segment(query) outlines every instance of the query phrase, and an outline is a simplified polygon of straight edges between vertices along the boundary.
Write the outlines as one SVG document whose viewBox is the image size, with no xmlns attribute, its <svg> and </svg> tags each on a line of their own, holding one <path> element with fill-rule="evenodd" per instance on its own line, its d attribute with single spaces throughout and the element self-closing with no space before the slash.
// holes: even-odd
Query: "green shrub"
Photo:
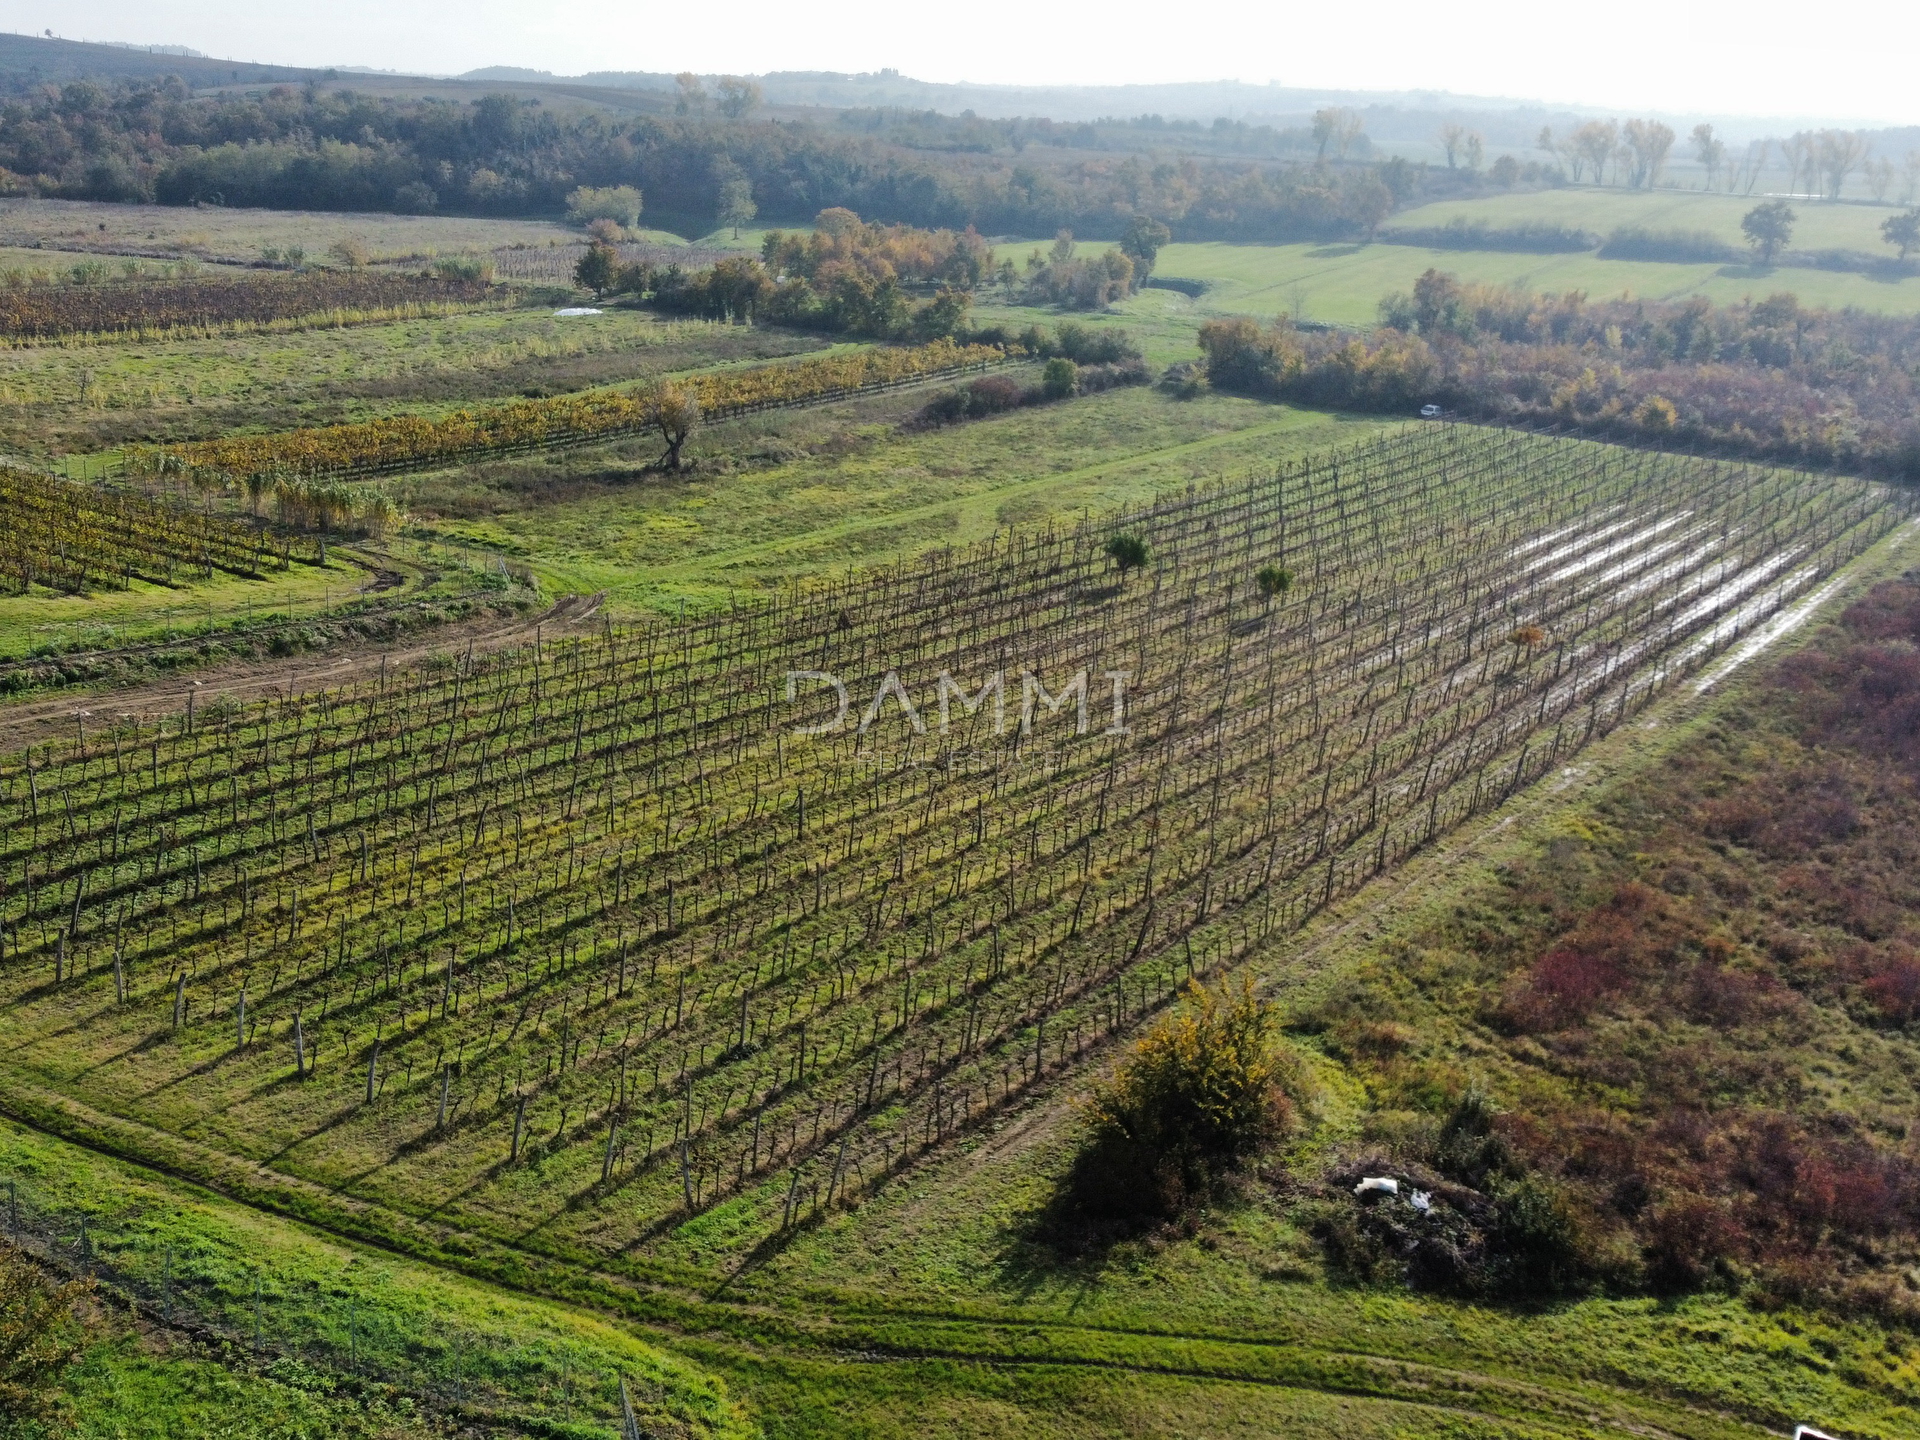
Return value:
<svg viewBox="0 0 1920 1440">
<path fill-rule="evenodd" d="M 58 1286 L 12 1245 L 0 1240 L 0 1434 L 47 1434 L 62 1429 L 70 1406 L 61 1391 L 61 1378 L 84 1346 L 87 1332 L 74 1307 L 87 1287 L 79 1282 Z"/>
<path fill-rule="evenodd" d="M 609 187 L 578 187 L 566 196 L 568 216 L 576 225 L 585 226 L 597 219 L 609 220 L 625 228 L 636 226 L 643 209 L 642 192 L 633 186 L 618 185 Z"/>
<path fill-rule="evenodd" d="M 1277 565 L 1269 565 L 1262 568 L 1256 575 L 1256 583 L 1262 595 L 1269 599 L 1285 594 L 1293 587 L 1294 575 L 1290 569 Z"/>
<path fill-rule="evenodd" d="M 1106 542 L 1103 551 L 1123 574 L 1131 570 L 1145 567 L 1150 557 L 1149 547 L 1144 539 L 1136 535 L 1124 534 L 1114 536 Z"/>
<path fill-rule="evenodd" d="M 491 260 L 471 255 L 460 255 L 439 258 L 433 262 L 433 272 L 437 277 L 445 280 L 475 282 L 489 284 L 494 280 L 494 267 Z"/>
<path fill-rule="evenodd" d="M 1277 1013 L 1244 982 L 1237 990 L 1209 990 L 1192 983 L 1184 1010 L 1156 1025 L 1136 1044 L 1110 1081 L 1096 1087 L 1084 1106 L 1089 1136 L 1075 1169 L 1072 1186 L 1078 1209 L 1091 1214 L 1122 1217 L 1171 1217 L 1208 1194 L 1225 1171 L 1290 1130 L 1296 1109 L 1287 1091 L 1301 1092 L 1301 1074 L 1277 1044 Z"/>
<path fill-rule="evenodd" d="M 1055 357 L 1047 362 L 1042 372 L 1041 383 L 1044 393 L 1051 399 L 1065 398 L 1073 393 L 1078 377 L 1078 367 L 1075 362 L 1064 357 Z"/>
</svg>

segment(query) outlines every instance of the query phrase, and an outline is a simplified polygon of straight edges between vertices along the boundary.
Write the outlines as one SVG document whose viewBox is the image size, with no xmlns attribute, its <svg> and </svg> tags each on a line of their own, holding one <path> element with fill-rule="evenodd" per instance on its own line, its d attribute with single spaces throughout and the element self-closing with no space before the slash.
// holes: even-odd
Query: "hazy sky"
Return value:
<svg viewBox="0 0 1920 1440">
<path fill-rule="evenodd" d="M 1754 0 L 1739 5 L 1688 0 L 1614 0 L 1599 7 L 1478 0 L 1432 3 L 1398 0 L 1300 6 L 1266 0 L 969 6 L 848 0 L 817 6 L 742 0 L 700 5 L 508 0 L 318 0 L 318 4 L 224 0 L 0 0 L 0 29 L 81 39 L 184 44 L 221 57 L 313 66 L 357 64 L 424 73 L 454 73 L 493 63 L 572 73 L 601 69 L 754 73 L 793 69 L 872 70 L 890 66 L 923 79 L 1029 83 L 1108 83 L 1236 78 L 1258 83 L 1378 89 L 1426 88 L 1676 112 L 1828 116 L 1920 124 L 1920 6 L 1888 0 Z"/>
</svg>

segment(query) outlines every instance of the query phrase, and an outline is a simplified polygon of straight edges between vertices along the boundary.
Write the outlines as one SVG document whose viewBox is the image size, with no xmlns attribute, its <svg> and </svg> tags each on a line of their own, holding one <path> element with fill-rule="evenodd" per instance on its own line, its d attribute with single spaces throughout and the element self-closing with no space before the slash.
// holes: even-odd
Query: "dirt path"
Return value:
<svg viewBox="0 0 1920 1440">
<path fill-rule="evenodd" d="M 496 617 L 432 628 L 389 648 L 354 645 L 352 654 L 325 654 L 268 661 L 235 661 L 199 669 L 191 675 L 144 681 L 113 689 L 77 691 L 0 707 L 0 751 L 74 734 L 78 724 L 105 726 L 126 717 L 142 720 L 183 710 L 192 696 L 202 703 L 218 695 L 245 698 L 346 683 L 382 665 L 414 664 L 437 652 L 498 650 L 531 640 L 539 633 L 566 633 L 597 615 L 604 595 L 565 595 L 545 611 L 532 616 Z"/>
</svg>

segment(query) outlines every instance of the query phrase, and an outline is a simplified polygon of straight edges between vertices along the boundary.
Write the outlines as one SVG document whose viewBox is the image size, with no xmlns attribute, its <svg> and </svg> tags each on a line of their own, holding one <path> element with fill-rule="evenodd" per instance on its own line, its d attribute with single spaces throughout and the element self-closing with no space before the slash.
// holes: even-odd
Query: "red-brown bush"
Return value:
<svg viewBox="0 0 1920 1440">
<path fill-rule="evenodd" d="M 1644 1248 L 1649 1282 L 1657 1289 L 1673 1291 L 1696 1289 L 1708 1278 L 1719 1263 L 1736 1255 L 1744 1245 L 1745 1235 L 1726 1204 L 1697 1194 L 1678 1194 L 1655 1209 L 1646 1227 Z"/>
<path fill-rule="evenodd" d="M 1896 954 L 1879 970 L 1866 979 L 1863 986 L 1866 993 L 1889 1019 L 1899 1024 L 1907 1024 L 1920 1017 L 1920 962 L 1909 952 Z"/>
<path fill-rule="evenodd" d="M 1504 1007 L 1511 1022 L 1524 1031 L 1560 1030 L 1585 1020 L 1602 1001 L 1626 986 L 1639 955 L 1649 940 L 1640 928 L 1652 905 L 1652 892 L 1635 882 L 1621 886 L 1607 903 L 1586 914 L 1558 944 L 1535 961 Z"/>
</svg>

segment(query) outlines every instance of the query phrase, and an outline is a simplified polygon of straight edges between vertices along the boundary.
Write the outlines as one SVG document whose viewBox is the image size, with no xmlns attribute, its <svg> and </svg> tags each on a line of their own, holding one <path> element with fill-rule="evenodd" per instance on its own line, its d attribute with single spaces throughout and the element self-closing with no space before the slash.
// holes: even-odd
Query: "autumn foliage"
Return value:
<svg viewBox="0 0 1920 1440">
<path fill-rule="evenodd" d="M 280 472 L 356 475 L 421 467 L 463 458 L 590 441 L 659 428 L 666 391 L 608 391 L 462 410 L 443 415 L 399 415 L 358 423 L 255 436 L 238 436 L 153 449 L 130 457 L 135 468 L 156 472 L 171 465 L 238 476 Z M 826 398 L 986 366 L 1004 357 L 998 348 L 938 342 L 914 349 L 881 349 L 688 377 L 669 388 L 674 396 L 692 401 L 698 415 L 711 419 Z"/>
<path fill-rule="evenodd" d="M 1464 415 L 1504 421 L 1572 426 L 1604 436 L 1707 447 L 1757 458 L 1920 478 L 1920 320 L 1804 307 L 1789 293 L 1717 308 L 1708 302 L 1590 301 L 1579 291 L 1554 296 L 1462 281 L 1431 269 L 1406 293 L 1384 302 L 1381 328 L 1367 335 L 1298 331 L 1283 320 L 1266 329 L 1244 318 L 1208 322 L 1199 333 L 1210 380 L 1219 387 L 1346 408 L 1405 411 L 1431 401 Z"/>
</svg>

